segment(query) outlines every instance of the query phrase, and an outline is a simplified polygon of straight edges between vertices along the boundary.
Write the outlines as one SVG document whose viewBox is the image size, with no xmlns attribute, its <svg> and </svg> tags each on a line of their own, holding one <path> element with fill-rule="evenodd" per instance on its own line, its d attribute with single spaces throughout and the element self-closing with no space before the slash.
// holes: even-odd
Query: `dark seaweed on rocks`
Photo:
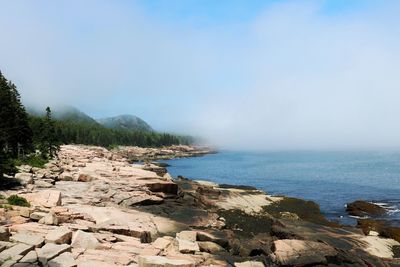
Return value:
<svg viewBox="0 0 400 267">
<path fill-rule="evenodd" d="M 369 216 L 374 217 L 378 217 L 385 214 L 386 210 L 382 207 L 378 205 L 362 200 L 358 200 L 348 204 L 347 205 L 346 211 L 351 215 L 361 217 Z"/>
<path fill-rule="evenodd" d="M 314 223 L 330 226 L 336 226 L 336 224 L 326 219 L 321 212 L 318 204 L 312 201 L 308 201 L 300 199 L 294 198 L 286 197 L 278 202 L 272 204 L 268 206 L 264 207 L 264 211 L 269 213 L 275 217 L 280 217 L 280 212 L 288 212 L 293 213 L 298 215 L 302 220 Z"/>
<path fill-rule="evenodd" d="M 273 221 L 273 219 L 267 214 L 261 214 L 251 215 L 244 212 L 240 210 L 235 209 L 233 210 L 219 210 L 218 214 L 226 220 L 226 228 L 234 230 L 238 235 L 248 236 L 254 236 L 260 233 L 270 233 Z"/>
</svg>

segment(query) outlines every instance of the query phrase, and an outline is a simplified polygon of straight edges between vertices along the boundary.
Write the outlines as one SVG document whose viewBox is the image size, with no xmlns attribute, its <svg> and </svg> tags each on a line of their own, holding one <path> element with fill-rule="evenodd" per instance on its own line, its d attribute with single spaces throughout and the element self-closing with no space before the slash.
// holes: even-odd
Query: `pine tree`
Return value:
<svg viewBox="0 0 400 267">
<path fill-rule="evenodd" d="M 13 160 L 25 152 L 29 152 L 32 148 L 32 132 L 29 126 L 28 116 L 20 100 L 20 96 L 14 84 L 8 81 L 0 71 L 0 178 L 2 178 L 4 173 L 12 173 L 16 170 L 13 165 Z"/>
<path fill-rule="evenodd" d="M 41 137 L 38 139 L 40 140 L 39 149 L 41 152 L 43 158 L 52 158 L 57 155 L 57 153 L 60 147 L 59 146 L 59 141 L 56 134 L 55 124 L 52 118 L 51 110 L 49 106 L 46 109 L 46 114 L 41 126 Z"/>
</svg>

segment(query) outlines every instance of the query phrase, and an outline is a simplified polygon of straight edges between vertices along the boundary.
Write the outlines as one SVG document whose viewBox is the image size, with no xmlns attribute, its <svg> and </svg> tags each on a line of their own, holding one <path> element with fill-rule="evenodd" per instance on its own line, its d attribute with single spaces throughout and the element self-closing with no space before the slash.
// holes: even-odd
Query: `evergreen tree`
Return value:
<svg viewBox="0 0 400 267">
<path fill-rule="evenodd" d="M 55 126 L 53 121 L 50 107 L 46 107 L 46 114 L 44 119 L 41 124 L 40 128 L 41 128 L 39 149 L 41 152 L 43 158 L 52 158 L 57 155 L 57 153 L 59 149 L 59 142 L 57 137 L 56 132 Z"/>
<path fill-rule="evenodd" d="M 8 81 L 0 71 L 0 179 L 4 173 L 13 173 L 15 170 L 12 160 L 28 152 L 32 149 L 32 132 L 29 126 L 28 120 L 28 116 L 20 100 L 20 96 L 14 84 Z"/>
</svg>

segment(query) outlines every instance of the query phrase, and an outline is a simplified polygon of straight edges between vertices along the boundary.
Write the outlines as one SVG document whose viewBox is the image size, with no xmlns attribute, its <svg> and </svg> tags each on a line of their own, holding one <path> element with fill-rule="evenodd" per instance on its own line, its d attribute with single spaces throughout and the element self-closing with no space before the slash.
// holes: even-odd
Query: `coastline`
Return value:
<svg viewBox="0 0 400 267">
<path fill-rule="evenodd" d="M 27 208 L 15 206 L 10 209 L 4 206 L 0 213 L 6 223 L 2 228 L 4 248 L 0 255 L 3 262 L 23 263 L 22 259 L 35 251 L 36 261 L 43 265 L 66 258 L 78 266 L 256 266 L 308 266 L 333 264 L 351 266 L 386 266 L 400 263 L 396 257 L 400 242 L 378 236 L 374 233 L 365 233 L 357 228 L 338 225 L 325 219 L 316 203 L 288 197 L 274 197 L 254 188 L 215 184 L 210 182 L 188 180 L 182 177 L 174 181 L 164 168 L 150 163 L 130 165 L 132 158 L 125 158 L 120 154 L 99 147 L 66 145 L 61 148 L 60 159 L 48 163 L 44 170 L 21 165 L 18 178 L 23 185 L 17 188 L 0 192 L 5 196 L 16 194 L 29 200 L 31 207 Z M 170 149 L 178 155 L 167 154 L 165 149 L 137 149 L 140 153 L 129 147 L 130 155 L 144 161 L 160 157 L 188 155 L 187 151 Z M 32 234 L 38 238 L 38 244 L 26 244 L 27 236 L 30 241 Z M 65 237 L 53 242 L 49 236 L 63 236 L 61 233 L 67 233 Z M 45 253 L 50 248 L 57 251 L 51 255 Z M 26 250 L 16 251 L 16 246 L 22 247 Z M 191 153 L 198 156 L 204 151 Z"/>
</svg>

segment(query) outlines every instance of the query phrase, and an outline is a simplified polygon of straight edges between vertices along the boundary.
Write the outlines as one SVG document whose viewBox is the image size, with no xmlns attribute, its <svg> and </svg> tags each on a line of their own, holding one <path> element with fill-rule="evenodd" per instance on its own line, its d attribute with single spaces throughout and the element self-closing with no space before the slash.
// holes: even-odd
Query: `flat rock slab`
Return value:
<svg viewBox="0 0 400 267">
<path fill-rule="evenodd" d="M 68 252 L 65 252 L 58 256 L 48 262 L 49 267 L 73 267 L 77 266 L 77 265 L 74 258 L 72 253 Z"/>
<path fill-rule="evenodd" d="M 70 252 L 71 250 L 71 246 L 65 244 L 59 245 L 50 243 L 46 243 L 42 248 L 36 250 L 38 257 L 39 261 L 44 265 L 49 261 L 61 254 L 65 252 Z"/>
<path fill-rule="evenodd" d="M 13 235 L 10 238 L 11 241 L 15 242 L 22 243 L 36 247 L 40 247 L 44 242 L 44 238 L 41 236 L 36 234 L 18 233 Z"/>
<path fill-rule="evenodd" d="M 70 242 L 72 237 L 72 231 L 65 227 L 60 227 L 51 231 L 46 235 L 45 240 L 46 243 L 65 244 Z"/>
<path fill-rule="evenodd" d="M 139 259 L 139 267 L 191 267 L 195 267 L 195 263 L 189 260 L 172 259 L 170 258 L 159 256 L 140 256 Z"/>
<path fill-rule="evenodd" d="M 96 232 L 101 230 L 108 231 L 118 234 L 127 235 L 139 238 L 145 243 L 151 241 L 151 236 L 152 236 L 158 233 L 158 229 L 163 228 L 155 222 L 157 217 L 151 214 L 133 210 L 123 210 L 113 207 L 97 207 L 85 205 L 73 205 L 68 208 L 77 213 L 87 214 L 96 221 L 96 225 L 92 227 Z M 173 228 L 176 222 L 166 219 L 162 222 Z"/>
<path fill-rule="evenodd" d="M 36 234 L 40 235 L 44 237 L 49 232 L 57 228 L 56 226 L 52 226 L 41 224 L 34 222 L 30 222 L 28 223 L 12 225 L 10 228 L 11 233 L 12 232 L 23 233 Z"/>
<path fill-rule="evenodd" d="M 5 250 L 0 253 L 0 261 L 4 261 L 8 259 L 16 256 L 21 255 L 21 258 L 30 251 L 34 249 L 34 246 L 20 243 Z"/>
<path fill-rule="evenodd" d="M 33 263 L 37 262 L 38 259 L 37 254 L 35 250 L 33 250 L 29 252 L 20 260 L 20 263 Z"/>
<path fill-rule="evenodd" d="M 91 267 L 96 266 L 94 267 L 122 266 L 126 266 L 134 262 L 136 255 L 132 253 L 126 251 L 116 250 L 110 249 L 112 250 L 99 250 L 89 249 L 84 251 L 84 253 L 79 255 L 76 260 L 79 267 Z"/>
<path fill-rule="evenodd" d="M 274 251 L 273 258 L 275 262 L 280 265 L 299 266 L 303 266 L 317 264 L 326 264 L 327 260 L 326 257 L 332 257 L 338 254 L 337 253 L 334 248 L 330 246 L 320 242 L 289 239 L 287 239 L 274 241 Z"/>
</svg>

